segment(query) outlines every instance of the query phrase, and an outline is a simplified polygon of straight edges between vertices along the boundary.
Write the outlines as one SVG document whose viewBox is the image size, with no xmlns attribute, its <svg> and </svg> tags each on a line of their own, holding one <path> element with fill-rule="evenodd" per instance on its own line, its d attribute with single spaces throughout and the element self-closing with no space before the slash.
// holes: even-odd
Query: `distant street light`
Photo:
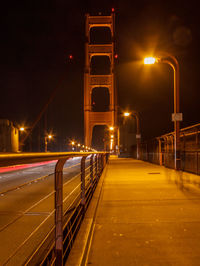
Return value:
<svg viewBox="0 0 200 266">
<path fill-rule="evenodd" d="M 45 152 L 47 152 L 48 140 L 50 141 L 51 140 L 53 136 L 49 134 L 50 135 L 45 135 Z"/>
<path fill-rule="evenodd" d="M 129 117 L 130 115 L 130 113 L 128 112 L 124 112 L 123 115 L 125 117 Z"/>
<path fill-rule="evenodd" d="M 75 141 L 71 141 L 72 151 L 74 150 Z"/>
<path fill-rule="evenodd" d="M 121 153 L 119 152 L 120 144 L 120 140 L 119 125 L 118 127 L 110 126 L 109 129 L 110 133 L 111 132 L 117 131 L 116 132 L 115 134 L 117 135 L 117 139 L 116 150 L 117 154 Z M 113 146 L 114 140 L 112 140 L 112 142 L 110 144 L 110 149 L 112 148 L 113 150 Z M 114 135 L 111 135 L 111 139 L 114 139 Z"/>
<path fill-rule="evenodd" d="M 141 140 L 140 125 L 139 115 L 138 112 L 135 111 L 131 113 L 129 112 L 125 112 L 124 111 L 123 116 L 126 117 L 132 116 L 136 118 L 136 135 L 137 151 L 137 158 L 139 161 L 140 157 L 140 146 Z"/>
<path fill-rule="evenodd" d="M 176 170 L 180 170 L 180 121 L 182 121 L 182 113 L 180 113 L 180 94 L 179 81 L 180 77 L 179 64 L 176 58 L 172 55 L 167 54 L 166 56 L 158 57 L 159 58 L 148 57 L 144 59 L 144 64 L 164 63 L 165 63 L 171 66 L 174 72 L 174 112 L 172 115 L 172 121 L 174 121 L 174 129 L 175 133 L 174 144 L 174 157 L 175 168 Z"/>
<path fill-rule="evenodd" d="M 19 151 L 22 151 L 23 149 L 23 143 L 21 142 L 21 138 L 25 131 L 25 130 L 24 126 L 20 126 L 22 127 L 19 127 Z"/>
</svg>

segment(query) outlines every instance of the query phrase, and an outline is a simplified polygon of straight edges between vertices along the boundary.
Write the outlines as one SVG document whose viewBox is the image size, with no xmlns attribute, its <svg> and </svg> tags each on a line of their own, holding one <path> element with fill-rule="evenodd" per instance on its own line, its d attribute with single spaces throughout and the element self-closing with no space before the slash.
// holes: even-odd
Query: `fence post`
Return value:
<svg viewBox="0 0 200 266">
<path fill-rule="evenodd" d="M 101 172 L 101 154 L 99 154 L 98 157 L 98 178 L 100 178 Z"/>
<path fill-rule="evenodd" d="M 85 202 L 86 204 L 85 195 L 85 164 L 86 156 L 83 156 L 81 160 L 81 202 L 83 214 L 84 217 L 85 211 Z"/>
<path fill-rule="evenodd" d="M 98 177 L 98 159 L 97 158 L 98 154 L 96 154 L 95 159 L 96 173 L 96 180 Z"/>
<path fill-rule="evenodd" d="M 108 163 L 109 155 L 110 154 L 106 153 L 106 163 Z"/>
<path fill-rule="evenodd" d="M 56 258 L 55 265 L 58 266 L 62 266 L 63 264 L 63 167 L 67 159 L 61 159 L 60 161 L 59 159 L 55 167 L 55 177 L 54 181 L 55 193 L 55 254 Z"/>
<path fill-rule="evenodd" d="M 162 159 L 162 143 L 161 139 L 157 140 L 159 141 L 159 163 L 162 167 L 163 164 Z"/>
<path fill-rule="evenodd" d="M 93 180 L 94 176 L 93 169 L 93 159 L 94 155 L 91 155 L 90 160 L 90 182 L 93 188 Z"/>
<path fill-rule="evenodd" d="M 106 162 L 106 154 L 104 152 L 103 157 L 103 170 L 105 168 Z"/>
<path fill-rule="evenodd" d="M 101 154 L 101 173 L 102 173 L 104 166 L 104 156 L 105 155 Z"/>
</svg>

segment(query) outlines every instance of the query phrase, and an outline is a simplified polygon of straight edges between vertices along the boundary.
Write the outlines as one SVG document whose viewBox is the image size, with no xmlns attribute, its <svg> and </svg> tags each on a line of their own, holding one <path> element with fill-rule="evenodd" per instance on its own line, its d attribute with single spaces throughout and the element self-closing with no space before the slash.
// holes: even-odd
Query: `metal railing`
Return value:
<svg viewBox="0 0 200 266">
<path fill-rule="evenodd" d="M 181 159 L 180 166 L 180 170 L 194 173 L 200 175 L 200 123 L 192 126 L 180 130 L 180 161 Z M 170 168 L 174 168 L 174 131 L 169 133 L 155 138 L 150 141 L 144 142 L 141 144 L 141 148 L 140 159 L 142 160 L 151 162 L 157 164 L 163 165 Z"/>
<path fill-rule="evenodd" d="M 71 249 L 82 220 L 91 198 L 97 185 L 99 179 L 108 159 L 109 154 L 104 152 L 88 153 L 41 153 L 7 154 L 0 154 L 0 166 L 4 166 L 46 161 L 57 160 L 54 173 L 54 190 L 41 200 L 45 200 L 53 195 L 54 195 L 54 208 L 46 217 L 12 253 L 3 264 L 9 264 L 12 259 L 18 254 L 21 249 L 26 248 L 27 244 L 38 231 L 47 226 L 48 221 L 54 217 L 54 222 L 43 239 L 38 246 L 26 260 L 25 265 L 63 265 L 67 258 Z M 81 157 L 80 168 L 80 172 L 63 185 L 63 168 L 67 160 L 74 157 Z M 73 190 L 64 195 L 63 193 L 66 184 L 80 178 Z M 29 209 L 29 210 L 36 205 L 36 204 Z"/>
</svg>

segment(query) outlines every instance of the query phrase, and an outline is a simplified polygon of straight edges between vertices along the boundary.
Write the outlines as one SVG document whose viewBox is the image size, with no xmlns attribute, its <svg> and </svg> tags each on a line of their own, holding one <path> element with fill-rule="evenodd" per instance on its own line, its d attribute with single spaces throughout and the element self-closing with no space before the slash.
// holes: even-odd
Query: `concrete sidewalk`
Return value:
<svg viewBox="0 0 200 266">
<path fill-rule="evenodd" d="M 66 265 L 136 265 L 140 266 L 155 265 L 163 265 L 192 266 L 200 265 L 200 190 L 199 186 L 200 176 L 176 171 L 155 165 L 131 159 L 110 158 L 109 163 L 106 167 L 86 215 L 77 238 Z"/>
</svg>

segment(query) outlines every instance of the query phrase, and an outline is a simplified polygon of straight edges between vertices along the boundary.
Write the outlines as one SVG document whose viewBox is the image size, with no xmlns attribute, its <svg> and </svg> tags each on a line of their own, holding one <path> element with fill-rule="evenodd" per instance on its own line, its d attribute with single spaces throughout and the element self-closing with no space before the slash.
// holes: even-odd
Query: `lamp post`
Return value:
<svg viewBox="0 0 200 266">
<path fill-rule="evenodd" d="M 71 141 L 72 151 L 74 151 L 75 147 L 74 149 L 75 141 Z"/>
<path fill-rule="evenodd" d="M 117 134 L 117 150 L 116 151 L 119 156 L 120 152 L 120 133 L 119 126 L 115 127 L 111 126 L 109 128 L 110 133 L 115 135 L 116 134 Z M 110 148 L 111 146 L 113 147 L 114 140 L 113 139 L 113 138 L 110 139 L 113 141 L 110 141 Z M 114 131 L 117 132 L 114 134 Z M 111 144 L 112 142 L 112 145 Z"/>
<path fill-rule="evenodd" d="M 45 152 L 47 152 L 48 140 L 51 140 L 52 139 L 52 135 L 45 135 Z"/>
<path fill-rule="evenodd" d="M 23 143 L 21 141 L 21 136 L 25 131 L 24 125 L 23 127 L 22 125 L 19 129 L 19 151 L 21 152 L 23 149 Z"/>
<path fill-rule="evenodd" d="M 137 158 L 139 161 L 140 157 L 140 146 L 141 138 L 140 125 L 140 121 L 138 112 L 135 111 L 131 113 L 127 112 L 124 112 L 123 115 L 124 117 L 128 117 L 132 115 L 132 116 L 136 118 L 136 136 L 137 152 Z"/>
<path fill-rule="evenodd" d="M 159 58 L 149 57 L 144 59 L 144 64 L 164 63 L 165 63 L 171 66 L 173 70 L 174 74 L 174 112 L 172 115 L 172 120 L 174 123 L 174 130 L 175 134 L 174 139 L 174 160 L 175 168 L 176 170 L 180 170 L 180 121 L 182 121 L 182 113 L 180 113 L 180 88 L 179 83 L 180 77 L 179 64 L 176 58 L 172 55 L 167 54 L 166 56 L 158 57 Z"/>
</svg>

